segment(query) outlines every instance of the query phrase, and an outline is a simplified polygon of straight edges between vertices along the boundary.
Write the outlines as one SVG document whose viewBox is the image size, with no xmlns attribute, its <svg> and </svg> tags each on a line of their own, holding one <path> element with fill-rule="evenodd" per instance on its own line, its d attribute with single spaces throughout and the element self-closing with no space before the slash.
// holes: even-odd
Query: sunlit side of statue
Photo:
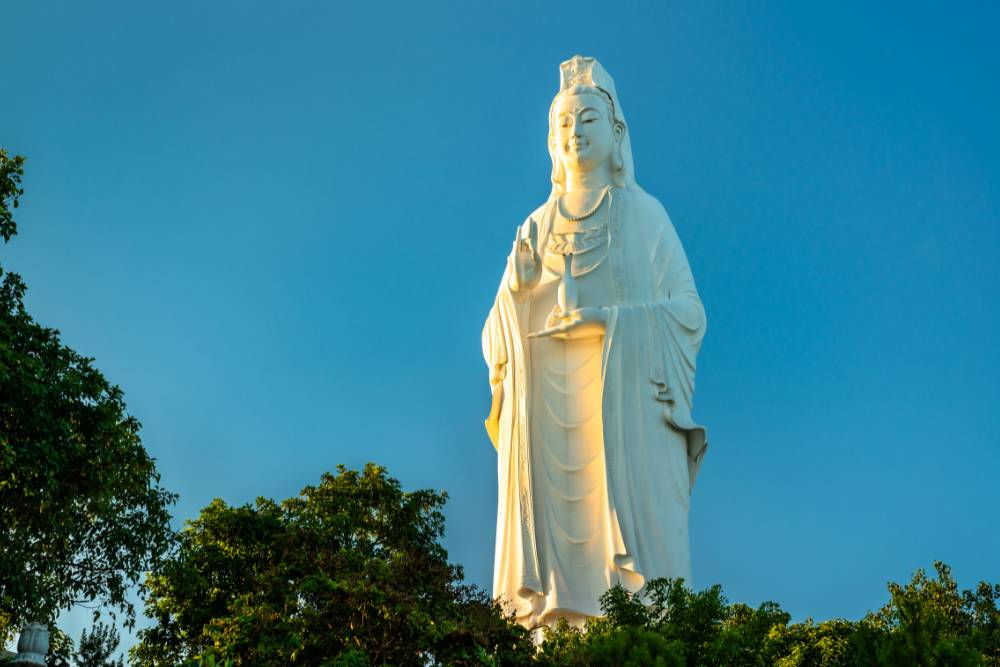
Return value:
<svg viewBox="0 0 1000 667">
<path fill-rule="evenodd" d="M 494 400 L 485 426 L 498 452 L 499 494 L 493 591 L 527 628 L 553 624 L 561 617 L 576 625 L 601 614 L 598 597 L 617 583 L 634 592 L 656 577 L 691 577 L 688 517 L 691 488 L 707 446 L 705 430 L 690 418 L 696 358 L 707 323 L 684 250 L 662 205 L 636 184 L 629 131 L 611 78 L 596 60 L 577 56 L 561 64 L 561 85 L 549 113 L 549 150 L 553 161 L 551 196 L 520 225 L 482 339 Z"/>
</svg>

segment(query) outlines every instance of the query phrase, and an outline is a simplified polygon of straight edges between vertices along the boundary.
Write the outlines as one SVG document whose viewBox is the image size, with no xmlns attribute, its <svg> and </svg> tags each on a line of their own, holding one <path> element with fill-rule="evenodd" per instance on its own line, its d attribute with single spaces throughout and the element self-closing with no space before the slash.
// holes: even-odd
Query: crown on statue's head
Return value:
<svg viewBox="0 0 1000 667">
<path fill-rule="evenodd" d="M 578 85 L 594 87 L 599 89 L 608 95 L 612 100 L 613 106 L 618 106 L 614 83 L 611 77 L 596 58 L 576 55 L 560 64 L 560 90 L 564 91 Z"/>
<path fill-rule="evenodd" d="M 565 89 L 572 86 L 579 85 L 587 85 L 591 86 L 595 85 L 593 78 L 593 69 L 595 62 L 594 58 L 575 55 L 570 59 L 560 64 L 561 80 L 560 88 Z"/>
</svg>

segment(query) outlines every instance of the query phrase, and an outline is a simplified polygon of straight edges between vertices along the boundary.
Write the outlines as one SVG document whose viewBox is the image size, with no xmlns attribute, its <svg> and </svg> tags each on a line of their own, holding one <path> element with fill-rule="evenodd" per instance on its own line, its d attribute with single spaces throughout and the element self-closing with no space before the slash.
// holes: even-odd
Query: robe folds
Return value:
<svg viewBox="0 0 1000 667">
<path fill-rule="evenodd" d="M 608 217 L 608 255 L 616 303 L 608 304 L 610 315 L 602 344 L 601 401 L 609 551 L 606 558 L 614 575 L 608 584 L 620 583 L 634 592 L 652 577 L 681 577 L 691 581 L 687 519 L 690 491 L 707 448 L 706 430 L 692 421 L 691 412 L 696 357 L 707 323 L 684 250 L 666 212 L 657 200 L 635 186 L 611 189 Z M 483 351 L 490 373 L 493 407 L 486 426 L 498 454 L 498 506 L 493 593 L 527 626 L 553 623 L 555 616 L 541 617 L 551 582 L 538 555 L 543 536 L 537 534 L 536 490 L 532 488 L 531 369 L 528 330 L 533 299 L 509 290 L 510 260 L 483 330 Z M 524 222 L 526 232 L 532 218 L 538 223 L 538 246 L 543 249 L 552 227 L 555 199 L 551 199 Z M 605 591 L 593 591 L 594 604 L 588 609 L 559 609 L 560 615 L 596 615 L 596 598 Z"/>
</svg>

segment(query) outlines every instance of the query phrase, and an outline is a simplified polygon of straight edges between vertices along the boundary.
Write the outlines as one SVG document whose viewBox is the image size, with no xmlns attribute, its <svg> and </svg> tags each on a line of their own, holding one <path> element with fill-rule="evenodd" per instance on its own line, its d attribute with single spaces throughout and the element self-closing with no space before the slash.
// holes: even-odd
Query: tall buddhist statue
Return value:
<svg viewBox="0 0 1000 667">
<path fill-rule="evenodd" d="M 482 339 L 494 399 L 486 427 L 498 454 L 499 493 L 493 591 L 526 627 L 552 626 L 560 617 L 577 626 L 600 613 L 599 597 L 616 583 L 636 592 L 651 578 L 691 578 L 688 518 L 692 485 L 707 447 L 706 430 L 691 420 L 696 358 L 707 321 L 683 247 L 662 205 L 636 183 L 629 130 L 612 79 L 595 59 L 576 56 L 561 65 L 560 88 L 550 107 L 548 145 L 552 161 L 551 196 L 520 225 Z"/>
</svg>

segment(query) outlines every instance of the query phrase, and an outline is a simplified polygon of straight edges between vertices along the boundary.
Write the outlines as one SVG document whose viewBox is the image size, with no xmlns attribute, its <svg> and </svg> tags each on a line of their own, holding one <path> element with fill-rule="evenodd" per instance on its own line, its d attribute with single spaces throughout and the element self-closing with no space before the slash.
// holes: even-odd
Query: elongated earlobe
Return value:
<svg viewBox="0 0 1000 667">
<path fill-rule="evenodd" d="M 623 123 L 616 120 L 613 128 L 616 144 L 612 162 L 612 167 L 615 172 L 620 172 L 624 170 L 623 146 L 626 129 Z"/>
<path fill-rule="evenodd" d="M 560 160 L 557 157 L 554 161 L 551 179 L 553 183 L 558 185 L 560 189 L 565 189 L 565 177 L 564 168 Z"/>
<path fill-rule="evenodd" d="M 616 149 L 614 153 L 613 164 L 613 168 L 615 172 L 621 172 L 624 168 L 624 163 L 622 151 L 623 137 L 618 135 L 618 139 Z"/>
<path fill-rule="evenodd" d="M 552 134 L 550 132 L 549 141 L 549 151 L 552 162 L 552 169 L 550 179 L 554 186 L 559 190 L 564 189 L 564 184 L 565 176 L 562 164 L 558 157 L 558 154 Z"/>
</svg>

